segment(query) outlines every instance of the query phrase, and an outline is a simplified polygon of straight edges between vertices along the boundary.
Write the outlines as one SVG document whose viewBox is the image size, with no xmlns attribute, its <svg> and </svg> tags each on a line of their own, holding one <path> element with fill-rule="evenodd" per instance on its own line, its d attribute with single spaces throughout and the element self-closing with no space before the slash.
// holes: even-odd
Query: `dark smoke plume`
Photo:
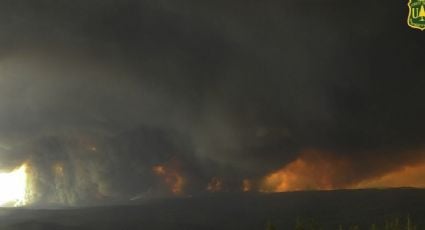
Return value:
<svg viewBox="0 0 425 230">
<path fill-rule="evenodd" d="M 405 3 L 349 2 L 332 0 L 242 1 L 215 1 L 211 2 L 187 1 L 180 3 L 166 0 L 126 1 L 119 0 L 66 1 L 62 0 L 18 1 L 7 0 L 0 4 L 0 162 L 2 169 L 11 169 L 27 161 L 31 168 L 34 202 L 42 204 L 93 204 L 172 195 L 170 187 L 181 175 L 184 195 L 205 192 L 211 180 L 220 182 L 221 190 L 238 190 L 244 179 L 259 183 L 264 176 L 294 161 L 305 148 L 330 153 L 335 157 L 349 159 L 351 172 L 337 179 L 343 185 L 381 175 L 404 166 L 422 162 L 425 133 L 425 79 L 422 74 L 425 57 L 422 46 L 424 35 L 409 29 L 404 22 Z M 157 166 L 169 167 L 158 176 L 153 169 Z"/>
</svg>

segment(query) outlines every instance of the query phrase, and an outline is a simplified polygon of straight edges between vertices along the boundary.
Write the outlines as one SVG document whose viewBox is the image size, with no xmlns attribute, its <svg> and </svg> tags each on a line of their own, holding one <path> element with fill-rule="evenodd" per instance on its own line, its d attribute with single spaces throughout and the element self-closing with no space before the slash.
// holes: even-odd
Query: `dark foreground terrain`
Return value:
<svg viewBox="0 0 425 230">
<path fill-rule="evenodd" d="M 425 229 L 425 190 L 415 189 L 387 189 L 385 190 L 355 190 L 296 192 L 275 194 L 239 193 L 231 193 L 213 194 L 197 197 L 161 200 L 157 200 L 134 205 L 65 209 L 36 210 L 32 209 L 0 209 L 0 230 L 21 229 L 25 230 L 40 229 L 140 229 L 157 230 L 168 229 L 191 230 L 214 229 L 220 230 L 233 229 L 242 229 L 246 230 L 263 229 L 268 221 L 272 222 L 278 229 L 294 229 L 295 223 L 298 217 L 306 219 L 314 218 L 325 229 L 338 229 L 341 224 L 345 228 L 353 224 L 358 224 L 361 229 L 369 229 L 370 224 L 374 223 L 381 224 L 387 218 L 400 217 L 403 222 L 408 214 L 417 226 L 417 229 Z"/>
</svg>

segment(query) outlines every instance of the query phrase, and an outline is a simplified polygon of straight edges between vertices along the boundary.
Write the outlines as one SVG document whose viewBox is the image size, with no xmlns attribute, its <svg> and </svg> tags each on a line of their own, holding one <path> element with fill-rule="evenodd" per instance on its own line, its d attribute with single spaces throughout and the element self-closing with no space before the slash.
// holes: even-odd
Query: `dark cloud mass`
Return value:
<svg viewBox="0 0 425 230">
<path fill-rule="evenodd" d="M 183 177 L 184 190 L 187 194 L 203 192 L 212 177 L 221 178 L 229 190 L 238 189 L 243 178 L 256 180 L 294 160 L 303 149 L 319 149 L 351 160 L 354 173 L 347 175 L 348 181 L 356 181 L 375 176 L 401 166 L 422 160 L 425 135 L 425 115 L 424 34 L 406 27 L 405 19 L 407 8 L 403 2 L 311 0 L 259 1 L 187 1 L 181 2 L 164 0 L 128 1 L 97 0 L 87 1 L 44 1 L 2 1 L 0 7 L 0 166 L 11 169 L 25 162 L 30 163 L 33 177 L 33 200 L 42 204 L 92 204 L 167 195 L 169 191 L 152 169 L 159 164 L 171 167 L 162 176 L 177 173 Z M 167 181 L 178 181 L 178 176 Z"/>
</svg>

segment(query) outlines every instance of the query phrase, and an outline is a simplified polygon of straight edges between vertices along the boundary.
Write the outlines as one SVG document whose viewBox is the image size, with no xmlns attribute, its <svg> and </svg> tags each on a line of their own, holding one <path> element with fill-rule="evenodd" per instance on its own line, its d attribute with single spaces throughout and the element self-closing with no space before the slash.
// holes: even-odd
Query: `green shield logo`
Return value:
<svg viewBox="0 0 425 230">
<path fill-rule="evenodd" d="M 408 6 L 409 8 L 409 13 L 407 21 L 408 25 L 413 28 L 423 30 L 425 29 L 425 0 L 409 0 Z"/>
</svg>

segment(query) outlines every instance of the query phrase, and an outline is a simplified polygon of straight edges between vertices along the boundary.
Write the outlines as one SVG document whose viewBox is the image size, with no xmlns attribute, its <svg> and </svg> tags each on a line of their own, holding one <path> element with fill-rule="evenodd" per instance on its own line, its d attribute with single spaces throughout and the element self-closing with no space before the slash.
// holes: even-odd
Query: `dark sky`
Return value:
<svg viewBox="0 0 425 230">
<path fill-rule="evenodd" d="M 29 1 L 3 0 L 0 7 L 0 166 L 9 169 L 28 161 L 33 172 L 34 200 L 42 203 L 88 204 L 110 200 L 127 200 L 136 196 L 151 196 L 164 190 L 151 168 L 162 163 L 185 176 L 185 193 L 201 192 L 211 177 L 224 177 L 230 190 L 242 178 L 257 179 L 295 159 L 303 149 L 314 149 L 349 158 L 358 174 L 350 175 L 360 180 L 424 158 L 425 122 L 425 33 L 406 26 L 407 2 L 399 1 L 285 0 L 248 1 L 244 0 L 188 1 L 154 0 L 139 1 L 113 0 L 49 0 Z M 58 179 L 54 172 L 57 166 L 64 170 L 63 178 Z"/>
</svg>

